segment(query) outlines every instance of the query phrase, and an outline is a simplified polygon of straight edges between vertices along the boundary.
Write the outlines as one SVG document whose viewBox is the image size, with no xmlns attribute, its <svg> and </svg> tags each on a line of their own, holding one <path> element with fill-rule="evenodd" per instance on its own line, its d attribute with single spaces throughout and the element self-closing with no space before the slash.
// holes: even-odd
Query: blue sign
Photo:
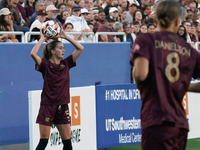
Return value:
<svg viewBox="0 0 200 150">
<path fill-rule="evenodd" d="M 125 84 L 121 85 L 96 85 L 96 107 L 97 139 L 97 149 L 112 147 L 127 145 L 138 144 L 141 142 L 141 125 L 140 114 L 141 102 L 140 93 L 138 89 L 136 88 L 135 84 Z"/>
</svg>

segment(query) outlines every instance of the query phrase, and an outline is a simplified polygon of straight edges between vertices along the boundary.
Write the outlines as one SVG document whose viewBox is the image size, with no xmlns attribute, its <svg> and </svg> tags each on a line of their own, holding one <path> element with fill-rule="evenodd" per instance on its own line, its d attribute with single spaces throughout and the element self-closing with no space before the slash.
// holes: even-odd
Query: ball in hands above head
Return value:
<svg viewBox="0 0 200 150">
<path fill-rule="evenodd" d="M 56 38 L 60 32 L 60 27 L 58 23 L 52 20 L 51 20 L 44 22 L 42 26 L 42 32 L 45 37 L 49 39 L 52 38 Z"/>
</svg>

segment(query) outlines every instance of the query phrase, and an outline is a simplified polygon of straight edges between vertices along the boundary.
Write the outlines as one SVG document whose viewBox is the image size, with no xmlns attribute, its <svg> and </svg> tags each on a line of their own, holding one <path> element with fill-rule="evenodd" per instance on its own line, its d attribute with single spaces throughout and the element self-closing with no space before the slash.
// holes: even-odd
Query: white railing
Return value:
<svg viewBox="0 0 200 150">
<path fill-rule="evenodd" d="M 26 32 L 25 35 L 25 43 L 29 42 L 31 34 L 32 35 L 40 35 L 40 32 Z"/>
<path fill-rule="evenodd" d="M 124 41 L 126 41 L 126 34 L 123 32 L 96 32 L 95 34 L 92 32 L 83 32 L 85 33 L 79 32 L 66 32 L 66 34 L 71 35 L 89 35 L 93 36 L 89 39 L 91 39 L 91 42 L 98 42 L 98 35 L 123 35 Z M 30 36 L 33 35 L 40 35 L 40 32 L 27 32 L 24 34 L 23 32 L 19 31 L 0 31 L 0 34 L 10 34 L 21 35 L 21 42 L 24 43 L 28 43 L 30 39 Z M 85 36 L 83 36 L 83 41 L 86 41 L 87 43 L 88 38 Z M 61 40 L 62 42 L 62 39 Z"/>
<path fill-rule="evenodd" d="M 11 35 L 12 34 L 17 35 L 21 35 L 21 42 L 24 43 L 25 39 L 24 33 L 20 31 L 0 31 L 0 35 L 4 34 Z"/>
<path fill-rule="evenodd" d="M 123 35 L 124 41 L 126 41 L 126 36 L 125 32 L 96 32 L 95 35 L 95 39 L 97 43 L 98 41 L 98 36 L 101 35 Z"/>
<path fill-rule="evenodd" d="M 95 42 L 95 39 L 94 32 L 83 32 L 85 33 L 79 32 L 64 32 L 68 35 L 92 35 L 92 36 L 91 40 L 92 38 L 92 42 Z M 85 36 L 83 36 L 83 40 L 86 41 L 87 39 L 87 37 Z M 59 39 L 59 40 L 63 42 L 63 39 Z"/>
</svg>

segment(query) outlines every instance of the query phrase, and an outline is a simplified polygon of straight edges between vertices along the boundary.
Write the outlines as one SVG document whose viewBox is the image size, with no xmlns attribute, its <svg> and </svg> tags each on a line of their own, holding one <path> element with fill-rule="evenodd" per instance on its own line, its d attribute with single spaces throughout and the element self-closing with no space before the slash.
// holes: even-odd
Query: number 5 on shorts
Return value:
<svg viewBox="0 0 200 150">
<path fill-rule="evenodd" d="M 175 52 L 171 52 L 173 53 L 168 54 L 167 59 L 168 64 L 165 69 L 165 72 L 166 76 L 171 83 L 172 81 L 172 83 L 177 81 L 178 80 L 180 76 L 180 72 L 178 67 L 180 63 L 180 59 L 178 54 Z M 175 69 L 176 71 L 175 75 L 173 76 L 171 72 L 172 69 Z M 175 59 L 175 62 L 173 62 L 173 59 Z"/>
</svg>

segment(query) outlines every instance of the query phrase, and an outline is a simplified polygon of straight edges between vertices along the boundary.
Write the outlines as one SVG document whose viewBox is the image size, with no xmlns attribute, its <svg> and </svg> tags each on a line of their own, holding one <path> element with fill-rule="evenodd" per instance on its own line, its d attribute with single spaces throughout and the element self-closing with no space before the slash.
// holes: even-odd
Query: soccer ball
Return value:
<svg viewBox="0 0 200 150">
<path fill-rule="evenodd" d="M 58 35 L 60 31 L 60 27 L 58 23 L 52 20 L 48 21 L 47 21 L 43 23 L 42 28 L 42 32 L 45 37 L 49 39 L 52 38 L 56 38 Z"/>
</svg>

